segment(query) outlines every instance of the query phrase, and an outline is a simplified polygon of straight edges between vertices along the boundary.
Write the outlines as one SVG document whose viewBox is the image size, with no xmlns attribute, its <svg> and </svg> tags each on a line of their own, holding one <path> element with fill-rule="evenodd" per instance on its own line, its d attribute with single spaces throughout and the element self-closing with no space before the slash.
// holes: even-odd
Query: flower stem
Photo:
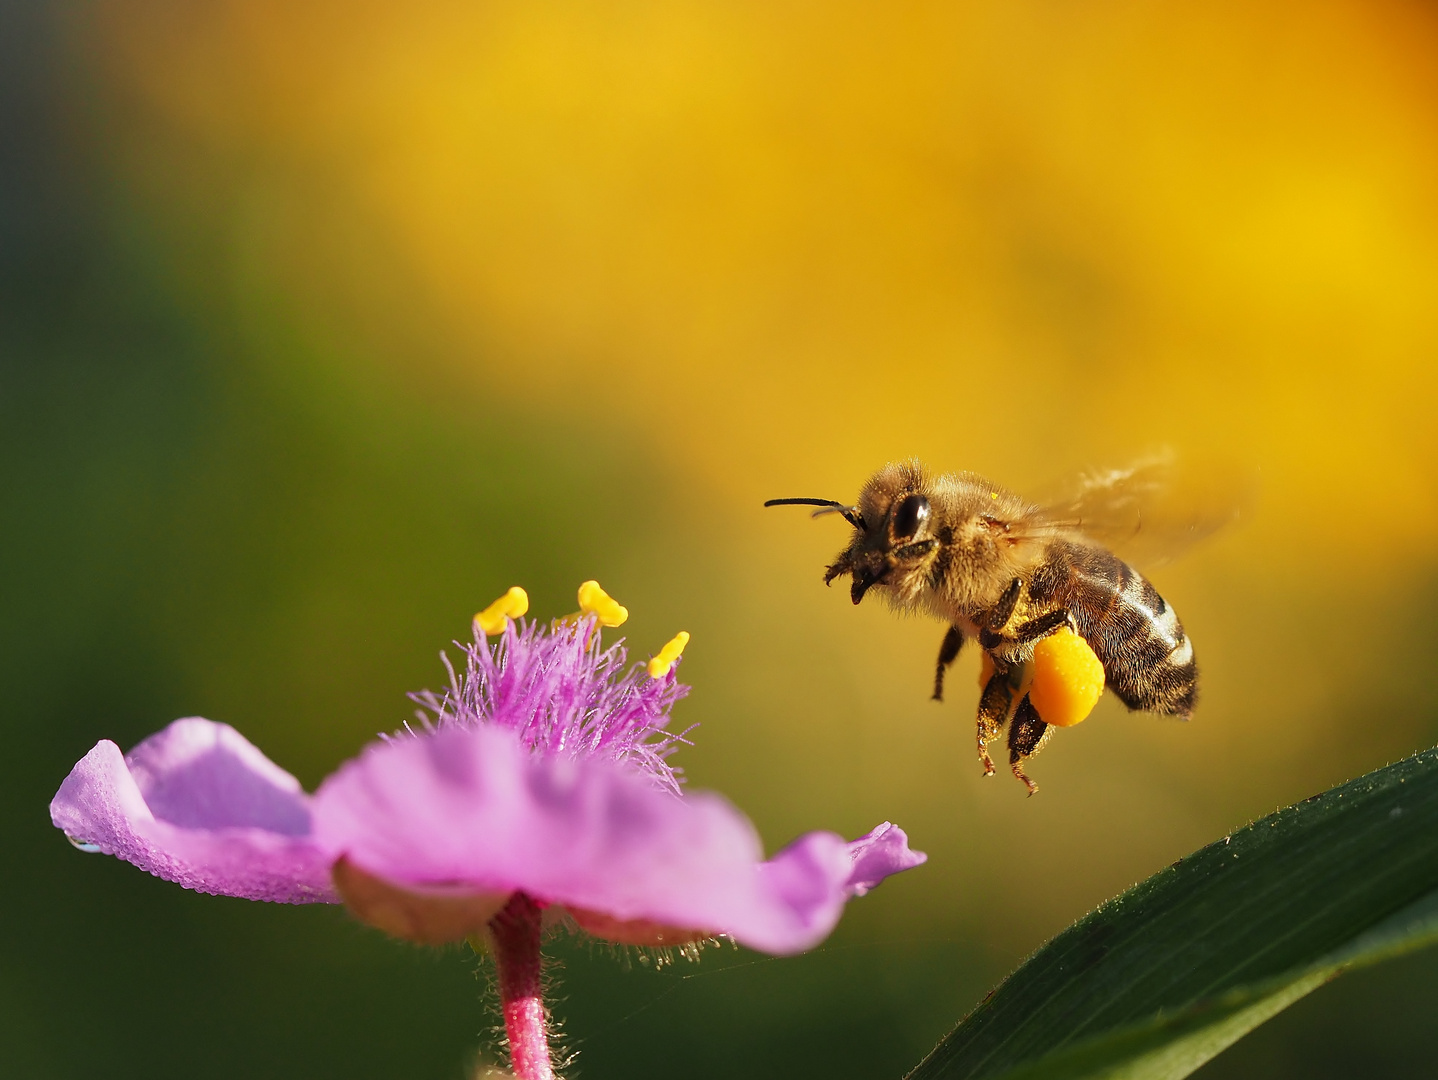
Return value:
<svg viewBox="0 0 1438 1080">
<path fill-rule="evenodd" d="M 516 892 L 489 925 L 492 941 L 502 1010 L 510 1048 L 511 1065 L 517 1080 L 554 1080 L 546 1033 L 546 1018 L 541 989 L 541 909 L 535 901 L 522 892 Z"/>
</svg>

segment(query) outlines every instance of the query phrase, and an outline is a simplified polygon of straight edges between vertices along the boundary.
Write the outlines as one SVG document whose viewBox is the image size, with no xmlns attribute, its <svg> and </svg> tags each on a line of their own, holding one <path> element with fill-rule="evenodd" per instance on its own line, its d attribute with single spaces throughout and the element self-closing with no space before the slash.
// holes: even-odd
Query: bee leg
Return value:
<svg viewBox="0 0 1438 1080">
<path fill-rule="evenodd" d="M 988 628 L 994 631 L 998 631 L 1007 624 L 1014 612 L 1022 592 L 1022 581 L 1018 578 L 1014 578 L 994 606 L 985 617 L 985 622 Z"/>
<path fill-rule="evenodd" d="M 947 668 L 952 664 L 960 652 L 964 639 L 961 631 L 956 627 L 951 626 L 944 637 L 938 657 L 932 700 L 943 701 L 943 685 Z"/>
<path fill-rule="evenodd" d="M 984 776 L 994 775 L 994 764 L 986 749 L 987 744 L 1000 736 L 1012 702 L 1012 691 L 1009 684 L 1007 670 L 995 670 L 983 689 L 978 707 L 976 732 L 977 750 L 984 768 Z"/>
<path fill-rule="evenodd" d="M 1070 614 L 1067 609 L 1061 608 L 1019 625 L 1013 632 L 1010 639 L 1016 644 L 1021 645 L 1036 641 L 1050 635 L 1069 622 Z"/>
<path fill-rule="evenodd" d="M 1031 797 L 1039 788 L 1023 771 L 1023 763 L 1038 752 L 1047 740 L 1052 728 L 1042 720 L 1026 693 L 1020 702 L 1009 730 L 1008 741 L 1010 765 L 1015 777 L 1025 784 Z"/>
</svg>

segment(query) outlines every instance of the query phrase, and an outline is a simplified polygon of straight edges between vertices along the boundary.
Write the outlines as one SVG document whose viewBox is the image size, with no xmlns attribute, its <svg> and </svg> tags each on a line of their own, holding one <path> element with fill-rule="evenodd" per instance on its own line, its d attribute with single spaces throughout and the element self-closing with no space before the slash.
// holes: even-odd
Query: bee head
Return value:
<svg viewBox="0 0 1438 1080">
<path fill-rule="evenodd" d="M 1046 523 L 1041 511 L 975 473 L 962 472 L 930 476 L 916 460 L 887 464 L 865 483 L 856 506 L 824 499 L 774 499 L 765 505 L 797 503 L 816 507 L 815 516 L 837 512 L 854 528 L 848 545 L 825 571 L 826 585 L 847 574 L 851 579 L 851 599 L 856 605 L 875 587 L 895 608 L 908 611 L 925 610 L 950 619 L 991 606 L 1015 577 L 1030 571 L 1058 527 Z"/>
<path fill-rule="evenodd" d="M 851 521 L 855 528 L 849 546 L 826 571 L 825 584 L 847 574 L 851 577 L 851 599 L 857 605 L 871 587 L 882 587 L 897 604 L 906 605 L 915 601 L 928 583 L 930 567 L 940 543 L 933 534 L 927 478 L 917 461 L 887 465 L 865 485 Z"/>
</svg>

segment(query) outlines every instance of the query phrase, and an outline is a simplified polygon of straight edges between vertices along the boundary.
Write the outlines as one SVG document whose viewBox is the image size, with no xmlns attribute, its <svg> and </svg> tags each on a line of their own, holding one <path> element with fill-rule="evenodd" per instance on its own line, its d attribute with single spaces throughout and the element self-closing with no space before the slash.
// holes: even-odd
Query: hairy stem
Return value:
<svg viewBox="0 0 1438 1080">
<path fill-rule="evenodd" d="M 546 1018 L 541 989 L 541 910 L 534 900 L 521 892 L 516 892 L 505 907 L 489 924 L 504 1022 L 509 1043 L 512 1068 L 517 1080 L 554 1080 L 555 1076 L 550 1058 L 546 1029 Z"/>
</svg>

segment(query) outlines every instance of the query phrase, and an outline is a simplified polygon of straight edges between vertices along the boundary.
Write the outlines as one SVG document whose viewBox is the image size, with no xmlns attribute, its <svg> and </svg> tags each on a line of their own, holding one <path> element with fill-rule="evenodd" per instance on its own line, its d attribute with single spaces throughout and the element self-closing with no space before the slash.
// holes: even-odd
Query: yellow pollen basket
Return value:
<svg viewBox="0 0 1438 1080">
<path fill-rule="evenodd" d="M 585 582 L 579 587 L 578 596 L 581 616 L 595 615 L 600 626 L 611 628 L 621 626 L 628 619 L 628 612 L 626 608 L 615 601 L 600 587 L 597 581 L 591 580 Z"/>
<path fill-rule="evenodd" d="M 1045 723 L 1061 727 L 1074 726 L 1087 718 L 1102 695 L 1105 685 L 1105 676 L 1102 664 L 1086 640 L 1065 627 L 1036 644 L 1032 666 L 1032 681 L 1028 691 L 1031 702 Z"/>
<path fill-rule="evenodd" d="M 524 589 L 516 586 L 510 588 L 506 593 L 474 616 L 474 621 L 486 636 L 492 636 L 502 632 L 507 620 L 518 619 L 527 612 L 529 604 L 527 594 Z"/>
<path fill-rule="evenodd" d="M 674 664 L 682 654 L 690 639 L 690 634 L 685 631 L 681 631 L 673 638 L 648 662 L 647 669 L 649 675 L 656 680 L 661 679 L 668 675 Z"/>
</svg>

